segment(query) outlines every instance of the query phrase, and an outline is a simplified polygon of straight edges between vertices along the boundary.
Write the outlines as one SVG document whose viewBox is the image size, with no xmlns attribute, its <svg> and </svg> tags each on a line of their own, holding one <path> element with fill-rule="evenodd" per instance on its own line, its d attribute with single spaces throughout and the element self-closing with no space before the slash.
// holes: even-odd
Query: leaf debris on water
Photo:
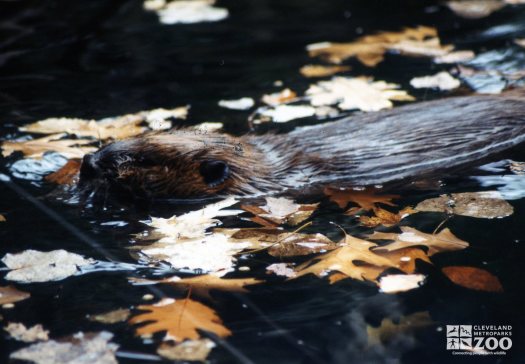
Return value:
<svg viewBox="0 0 525 364">
<path fill-rule="evenodd" d="M 188 298 L 175 300 L 166 298 L 153 305 L 141 305 L 136 308 L 142 311 L 146 311 L 135 316 L 128 320 L 130 324 L 134 324 L 147 323 L 137 328 L 136 333 L 141 336 L 148 336 L 158 332 L 166 331 L 165 341 L 171 340 L 177 342 L 181 342 L 187 339 L 192 340 L 196 340 L 201 338 L 200 333 L 196 330 L 204 330 L 209 331 L 221 337 L 226 337 L 231 335 L 231 331 L 222 325 L 222 321 L 215 311 L 209 307 L 201 303 Z"/>
<path fill-rule="evenodd" d="M 341 43 L 326 42 L 311 44 L 307 46 L 308 53 L 312 57 L 320 56 L 332 63 L 338 64 L 350 57 L 355 57 L 363 64 L 372 68 L 384 60 L 384 54 L 388 51 L 395 51 L 406 55 L 435 57 L 442 56 L 449 53 L 453 50 L 453 46 L 447 45 L 441 45 L 436 29 L 431 27 L 420 26 L 413 28 L 407 28 L 398 32 L 382 32 L 372 35 L 368 35 L 358 38 L 355 42 Z"/>
<path fill-rule="evenodd" d="M 442 90 L 450 90 L 460 87 L 460 81 L 452 76 L 447 71 L 443 71 L 431 76 L 415 77 L 410 80 L 410 85 L 417 89 L 422 88 L 432 88 Z"/>
<path fill-rule="evenodd" d="M 503 199 L 501 194 L 497 191 L 481 191 L 477 192 L 454 193 L 449 195 L 443 195 L 420 202 L 414 209 L 418 211 L 435 212 L 440 212 L 478 218 L 502 218 L 512 215 L 514 211 L 513 206 Z"/>
<path fill-rule="evenodd" d="M 35 325 L 27 329 L 24 324 L 20 323 L 10 323 L 3 329 L 8 332 L 10 336 L 16 340 L 25 342 L 46 341 L 49 339 L 49 331 L 45 330 L 41 324 Z"/>
<path fill-rule="evenodd" d="M 113 336 L 110 332 L 103 331 L 98 333 L 84 333 L 80 332 L 68 338 L 64 338 L 59 341 L 52 340 L 36 343 L 16 351 L 10 354 L 11 359 L 30 361 L 39 364 L 55 364 L 64 363 L 87 364 L 118 364 L 115 355 L 118 348 L 116 344 L 110 342 Z"/>
<path fill-rule="evenodd" d="M 352 78 L 339 76 L 327 81 L 320 81 L 312 86 L 305 92 L 313 106 L 323 106 L 336 105 L 342 110 L 351 110 L 376 111 L 393 107 L 392 101 L 412 101 L 416 100 L 404 90 L 399 90 L 399 85 L 382 81 L 373 81 L 373 79 L 368 77 L 360 77 Z"/>
<path fill-rule="evenodd" d="M 10 270 L 5 279 L 22 283 L 44 282 L 61 280 L 77 273 L 79 268 L 91 265 L 96 262 L 92 259 L 86 259 L 80 255 L 66 251 L 61 249 L 48 252 L 43 252 L 29 249 L 16 254 L 6 254 L 1 260 Z"/>
<path fill-rule="evenodd" d="M 164 24 L 188 24 L 204 22 L 213 22 L 222 20 L 228 17 L 229 13 L 227 9 L 213 6 L 215 4 L 215 0 L 146 0 L 144 3 L 144 10 L 153 11 L 158 14 L 160 22 Z"/>
</svg>

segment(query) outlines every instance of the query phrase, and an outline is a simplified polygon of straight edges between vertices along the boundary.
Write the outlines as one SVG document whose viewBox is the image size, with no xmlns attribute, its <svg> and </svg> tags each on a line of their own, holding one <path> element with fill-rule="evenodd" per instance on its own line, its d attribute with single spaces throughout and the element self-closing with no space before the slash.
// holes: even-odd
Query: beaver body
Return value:
<svg viewBox="0 0 525 364">
<path fill-rule="evenodd" d="M 381 112 L 356 115 L 326 124 L 299 128 L 288 134 L 234 137 L 220 134 L 196 135 L 188 130 L 176 130 L 171 133 L 153 134 L 112 143 L 85 157 L 81 169 L 81 184 L 107 184 L 144 198 L 159 197 L 180 198 L 225 195 L 249 195 L 294 189 L 313 184 L 342 183 L 356 185 L 371 185 L 427 174 L 475 162 L 519 144 L 525 142 L 525 98 L 520 94 L 508 94 L 501 96 L 475 96 L 457 97 L 408 105 Z"/>
</svg>

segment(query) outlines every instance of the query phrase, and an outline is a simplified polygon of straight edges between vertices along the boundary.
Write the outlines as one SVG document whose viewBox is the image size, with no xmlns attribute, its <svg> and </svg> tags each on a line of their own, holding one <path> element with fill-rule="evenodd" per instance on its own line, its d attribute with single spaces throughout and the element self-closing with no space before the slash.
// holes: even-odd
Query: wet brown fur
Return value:
<svg viewBox="0 0 525 364">
<path fill-rule="evenodd" d="M 297 129 L 290 134 L 234 137 L 222 134 L 197 135 L 190 130 L 176 130 L 170 133 L 147 135 L 110 144 L 93 155 L 93 162 L 97 170 L 96 179 L 103 180 L 143 197 L 196 197 L 220 195 L 250 195 L 267 192 L 275 192 L 315 183 L 346 182 L 363 185 L 386 182 L 474 162 L 525 141 L 525 102 L 521 91 L 501 96 L 466 96 L 413 104 L 381 112 L 357 115 L 331 123 Z M 230 168 L 227 178 L 219 184 L 207 184 L 199 169 L 203 161 L 223 161 Z"/>
</svg>

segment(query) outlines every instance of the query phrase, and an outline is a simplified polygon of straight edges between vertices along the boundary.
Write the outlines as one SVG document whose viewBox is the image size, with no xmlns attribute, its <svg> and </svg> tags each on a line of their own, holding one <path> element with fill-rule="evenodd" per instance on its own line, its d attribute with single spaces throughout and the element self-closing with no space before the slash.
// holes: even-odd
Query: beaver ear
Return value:
<svg viewBox="0 0 525 364">
<path fill-rule="evenodd" d="M 230 174 L 230 170 L 228 164 L 223 161 L 218 160 L 202 161 L 200 165 L 199 171 L 203 178 L 206 184 L 212 187 L 216 186 L 222 183 L 228 178 Z"/>
</svg>

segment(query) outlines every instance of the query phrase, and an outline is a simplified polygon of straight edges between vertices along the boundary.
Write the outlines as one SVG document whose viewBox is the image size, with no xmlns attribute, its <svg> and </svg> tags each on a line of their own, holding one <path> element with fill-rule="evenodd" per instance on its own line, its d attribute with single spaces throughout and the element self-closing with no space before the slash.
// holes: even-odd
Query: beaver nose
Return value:
<svg viewBox="0 0 525 364">
<path fill-rule="evenodd" d="M 95 158 L 93 154 L 86 154 L 83 158 L 80 170 L 80 177 L 83 179 L 87 178 L 88 179 L 94 178 L 99 176 L 99 169 L 96 163 L 96 162 Z"/>
</svg>

